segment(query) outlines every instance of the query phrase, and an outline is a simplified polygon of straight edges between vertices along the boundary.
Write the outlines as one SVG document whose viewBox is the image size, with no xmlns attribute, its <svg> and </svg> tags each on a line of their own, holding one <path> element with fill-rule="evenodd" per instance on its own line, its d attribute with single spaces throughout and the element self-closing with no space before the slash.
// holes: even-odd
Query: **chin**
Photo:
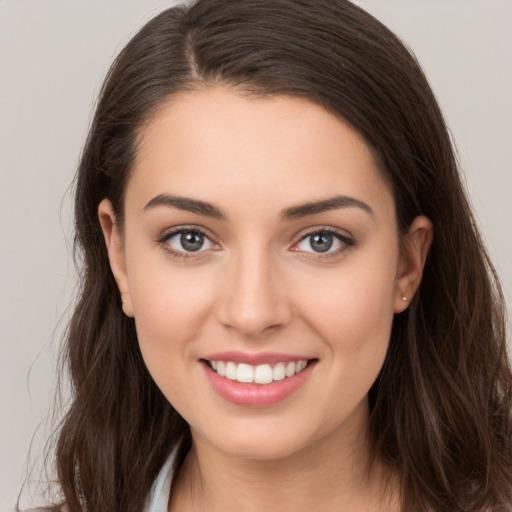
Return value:
<svg viewBox="0 0 512 512">
<path fill-rule="evenodd" d="M 258 438 L 248 439 L 238 439 L 223 443 L 225 446 L 219 447 L 228 455 L 242 459 L 269 461 L 275 461 L 285 459 L 291 457 L 300 452 L 307 446 L 306 442 L 296 439 L 284 438 L 284 436 L 277 436 L 272 439 L 268 437 L 262 439 Z"/>
<path fill-rule="evenodd" d="M 243 459 L 275 461 L 290 458 L 300 453 L 304 455 L 310 449 L 317 450 L 323 440 L 335 434 L 326 423 L 322 425 L 307 425 L 303 417 L 292 421 L 280 421 L 276 418 L 256 418 L 252 417 L 233 423 L 228 427 L 224 424 L 221 428 L 213 430 L 209 429 L 205 435 L 192 429 L 193 438 L 201 444 L 205 443 L 230 456 Z"/>
</svg>

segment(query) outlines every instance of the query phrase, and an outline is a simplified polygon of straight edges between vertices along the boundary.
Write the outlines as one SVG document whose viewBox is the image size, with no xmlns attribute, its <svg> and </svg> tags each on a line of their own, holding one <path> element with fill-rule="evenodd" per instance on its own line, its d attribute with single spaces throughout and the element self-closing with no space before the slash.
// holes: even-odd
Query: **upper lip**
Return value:
<svg viewBox="0 0 512 512">
<path fill-rule="evenodd" d="M 287 362 L 307 361 L 314 358 L 302 355 L 294 355 L 281 353 L 271 352 L 250 353 L 235 351 L 228 351 L 226 352 L 212 353 L 201 358 L 210 361 L 230 361 L 236 363 L 236 364 L 243 363 L 255 366 L 263 364 L 276 364 L 280 362 L 289 363 Z"/>
</svg>

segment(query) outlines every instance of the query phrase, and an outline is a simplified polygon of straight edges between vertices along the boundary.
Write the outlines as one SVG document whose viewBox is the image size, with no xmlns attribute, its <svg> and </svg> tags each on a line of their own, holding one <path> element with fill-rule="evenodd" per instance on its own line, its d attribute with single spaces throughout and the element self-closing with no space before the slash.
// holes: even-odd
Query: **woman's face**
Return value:
<svg viewBox="0 0 512 512">
<path fill-rule="evenodd" d="M 379 373 L 387 351 L 393 315 L 407 307 L 402 297 L 407 291 L 406 263 L 401 261 L 393 197 L 363 139 L 347 125 L 315 104 L 291 97 L 253 98 L 219 87 L 175 95 L 146 127 L 125 200 L 125 217 L 122 241 L 113 225 L 109 201 L 102 202 L 100 212 L 114 272 L 123 298 L 125 313 L 134 316 L 142 354 L 149 371 L 167 399 L 190 424 L 195 439 L 226 453 L 242 457 L 277 458 L 298 452 L 323 440 L 362 434 L 368 417 L 367 393 Z"/>
</svg>

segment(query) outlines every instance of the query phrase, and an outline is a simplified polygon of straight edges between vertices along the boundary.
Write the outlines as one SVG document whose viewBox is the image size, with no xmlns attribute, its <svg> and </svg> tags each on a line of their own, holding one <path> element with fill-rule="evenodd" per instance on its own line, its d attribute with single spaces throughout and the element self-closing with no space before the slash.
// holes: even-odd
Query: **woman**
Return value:
<svg viewBox="0 0 512 512">
<path fill-rule="evenodd" d="M 64 503 L 69 511 L 211 510 L 415 510 L 498 511 L 512 508 L 512 377 L 507 357 L 503 299 L 465 198 L 446 127 L 432 93 L 417 63 L 393 34 L 361 9 L 346 1 L 253 0 L 201 0 L 187 7 L 169 9 L 148 23 L 123 50 L 107 76 L 79 168 L 76 185 L 76 230 L 84 267 L 81 295 L 68 333 L 68 360 L 76 395 L 57 438 L 57 470 Z"/>
</svg>

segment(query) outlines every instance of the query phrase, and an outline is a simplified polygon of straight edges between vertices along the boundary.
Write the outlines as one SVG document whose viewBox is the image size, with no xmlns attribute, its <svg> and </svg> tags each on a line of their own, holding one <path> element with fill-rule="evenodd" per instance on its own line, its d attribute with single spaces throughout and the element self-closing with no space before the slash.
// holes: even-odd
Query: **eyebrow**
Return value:
<svg viewBox="0 0 512 512">
<path fill-rule="evenodd" d="M 280 212 L 280 217 L 281 221 L 288 221 L 297 219 L 331 210 L 354 207 L 362 209 L 373 217 L 375 213 L 370 206 L 362 201 L 349 196 L 340 195 L 334 197 L 318 201 L 305 203 L 287 208 Z M 219 208 L 210 203 L 203 201 L 187 197 L 164 194 L 159 194 L 149 201 L 143 209 L 144 212 L 160 206 L 171 207 L 220 220 L 224 220 L 228 217 Z"/>
<path fill-rule="evenodd" d="M 222 220 L 226 218 L 223 212 L 218 208 L 210 203 L 203 201 L 186 197 L 163 194 L 160 194 L 149 201 L 144 208 L 143 211 L 147 211 L 159 206 L 173 207 L 178 209 L 213 218 Z"/>
<path fill-rule="evenodd" d="M 374 212 L 369 205 L 355 198 L 348 196 L 340 195 L 327 199 L 303 204 L 284 209 L 280 215 L 282 221 L 289 221 L 335 209 L 355 207 L 363 210 L 374 217 Z"/>
</svg>

